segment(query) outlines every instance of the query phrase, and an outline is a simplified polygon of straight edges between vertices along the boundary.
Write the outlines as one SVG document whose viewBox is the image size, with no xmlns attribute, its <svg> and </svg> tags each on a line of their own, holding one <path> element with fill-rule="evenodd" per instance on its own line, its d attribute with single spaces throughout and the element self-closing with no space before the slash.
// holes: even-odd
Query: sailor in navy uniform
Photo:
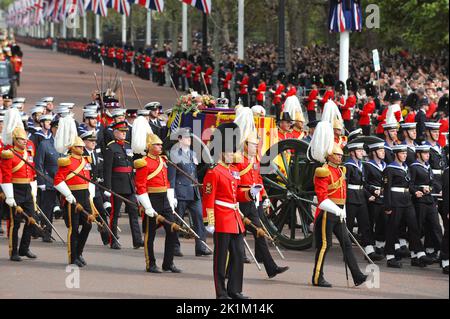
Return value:
<svg viewBox="0 0 450 319">
<path fill-rule="evenodd" d="M 346 205 L 347 219 L 347 227 L 352 232 L 355 225 L 355 218 L 358 222 L 358 230 L 361 235 L 362 244 L 367 254 L 372 260 L 377 261 L 381 260 L 385 257 L 376 253 L 373 246 L 374 242 L 373 233 L 369 226 L 369 216 L 367 204 L 367 198 L 372 197 L 366 187 L 365 174 L 362 162 L 364 147 L 364 143 L 353 143 L 346 145 L 350 153 L 350 157 L 345 164 L 346 169 L 347 191 Z"/>
<path fill-rule="evenodd" d="M 39 122 L 40 126 L 39 128 L 35 127 L 33 132 L 30 137 L 30 139 L 33 143 L 34 144 L 36 149 L 38 149 L 40 143 L 44 140 L 49 139 L 52 135 L 51 128 L 51 124 L 53 117 L 51 114 L 40 115 Z"/>
<path fill-rule="evenodd" d="M 392 149 L 397 143 L 398 125 L 398 123 L 387 123 L 382 125 L 383 127 L 385 139 L 385 149 L 386 153 L 385 158 L 385 162 L 388 164 L 392 163 L 395 159 L 394 153 Z"/>
<path fill-rule="evenodd" d="M 402 220 L 405 220 L 408 230 L 411 255 L 411 265 L 422 268 L 434 262 L 425 253 L 420 237 L 415 210 L 412 202 L 410 186 L 410 174 L 407 166 L 405 163 L 407 155 L 407 147 L 404 145 L 397 145 L 392 148 L 395 158 L 395 160 L 385 168 L 383 175 L 384 181 L 384 190 L 385 212 L 388 216 L 386 231 L 386 245 L 385 250 L 387 262 L 387 266 L 393 268 L 402 268 L 402 263 L 395 257 L 395 245 L 399 236 L 399 229 Z"/>
<path fill-rule="evenodd" d="M 417 137 L 417 133 L 416 129 L 417 123 L 413 122 L 415 123 L 404 123 L 400 124 L 401 129 L 403 133 L 403 137 L 404 139 L 402 143 L 402 145 L 406 145 L 408 150 L 407 153 L 408 153 L 406 163 L 409 166 L 416 161 L 416 152 L 415 148 L 418 144 L 415 141 Z"/>
<path fill-rule="evenodd" d="M 384 142 L 369 144 L 368 146 L 369 161 L 363 163 L 366 179 L 366 188 L 370 194 L 368 200 L 369 222 L 370 230 L 374 232 L 375 244 L 377 254 L 383 255 L 384 251 L 386 236 L 385 238 L 386 216 L 384 212 L 383 189 L 383 172 L 386 167 L 386 163 L 384 162 L 385 152 Z"/>
<path fill-rule="evenodd" d="M 440 225 L 437 207 L 437 202 L 431 194 L 432 190 L 439 193 L 441 185 L 435 184 L 432 170 L 428 162 L 430 155 L 430 145 L 422 145 L 416 147 L 417 155 L 417 160 L 410 166 L 411 180 L 411 186 L 415 208 L 418 220 L 419 231 L 421 236 L 425 236 L 425 246 L 427 255 L 434 260 L 435 264 L 439 262 L 439 252 L 441 248 L 443 233 Z"/>
<path fill-rule="evenodd" d="M 161 104 L 158 102 L 150 102 L 144 106 L 145 109 L 151 111 L 149 115 L 150 119 L 149 123 L 152 130 L 154 134 L 155 134 L 162 140 L 164 140 L 167 135 L 168 131 L 168 129 L 164 122 L 159 119 L 159 115 L 162 108 Z"/>
</svg>

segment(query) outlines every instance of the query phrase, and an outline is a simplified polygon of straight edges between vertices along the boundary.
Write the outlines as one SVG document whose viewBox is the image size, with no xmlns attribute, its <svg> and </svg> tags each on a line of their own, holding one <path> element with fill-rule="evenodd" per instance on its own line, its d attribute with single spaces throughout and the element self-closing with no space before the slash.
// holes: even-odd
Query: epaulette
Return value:
<svg viewBox="0 0 450 319">
<path fill-rule="evenodd" d="M 343 173 L 343 175 L 346 175 L 347 169 L 347 167 L 345 166 L 341 166 L 341 169 Z"/>
<path fill-rule="evenodd" d="M 4 150 L 3 152 L 2 150 L 1 157 L 3 159 L 9 159 L 13 158 L 14 155 L 12 151 L 10 150 Z"/>
<path fill-rule="evenodd" d="M 89 154 L 88 156 L 84 156 L 87 162 L 91 164 L 92 162 L 92 158 Z"/>
<path fill-rule="evenodd" d="M 146 166 L 147 165 L 147 161 L 143 158 L 139 159 L 138 159 L 134 161 L 134 167 L 135 169 L 139 169 Z"/>
<path fill-rule="evenodd" d="M 110 142 L 106 145 L 108 146 L 116 142 L 114 141 L 116 140 L 114 140 Z"/>
<path fill-rule="evenodd" d="M 330 172 L 328 168 L 324 166 L 316 168 L 315 172 L 315 176 L 313 177 L 323 178 L 328 177 L 330 174 Z"/>
<path fill-rule="evenodd" d="M 57 163 L 59 167 L 64 167 L 70 165 L 71 161 L 69 157 L 63 157 L 58 159 Z"/>
</svg>

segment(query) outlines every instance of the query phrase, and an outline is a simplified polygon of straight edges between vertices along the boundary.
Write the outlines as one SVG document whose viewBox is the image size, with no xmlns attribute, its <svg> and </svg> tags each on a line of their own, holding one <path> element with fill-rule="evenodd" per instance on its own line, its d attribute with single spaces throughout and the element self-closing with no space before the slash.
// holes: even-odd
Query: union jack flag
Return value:
<svg viewBox="0 0 450 319">
<path fill-rule="evenodd" d="M 106 4 L 107 0 L 85 0 L 85 11 L 93 11 L 96 15 L 107 16 L 107 8 Z"/>
<path fill-rule="evenodd" d="M 130 12 L 130 3 L 126 0 L 108 0 L 107 8 L 112 8 L 119 13 L 123 15 L 124 14 L 127 16 L 129 16 Z"/>
<path fill-rule="evenodd" d="M 207 14 L 210 14 L 211 12 L 212 7 L 211 4 L 211 0 L 179 0 L 198 9 Z"/>
<path fill-rule="evenodd" d="M 164 9 L 164 0 L 130 0 L 131 3 L 134 3 L 142 6 L 148 9 L 154 10 L 160 12 L 162 12 Z"/>
<path fill-rule="evenodd" d="M 359 32 L 362 31 L 362 12 L 361 7 L 360 0 L 330 0 L 330 7 L 328 20 L 329 30 L 332 32 L 357 31 Z"/>
</svg>

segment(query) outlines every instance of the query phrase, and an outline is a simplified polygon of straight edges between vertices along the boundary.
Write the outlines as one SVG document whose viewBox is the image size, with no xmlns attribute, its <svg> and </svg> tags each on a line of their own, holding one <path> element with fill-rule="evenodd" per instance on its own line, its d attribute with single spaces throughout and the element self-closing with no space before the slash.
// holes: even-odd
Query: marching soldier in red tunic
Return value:
<svg viewBox="0 0 450 319">
<path fill-rule="evenodd" d="M 69 264 L 73 264 L 82 267 L 87 264 L 82 255 L 89 233 L 92 227 L 91 223 L 97 218 L 96 214 L 92 213 L 90 197 L 89 184 L 87 181 L 77 175 L 90 179 L 90 173 L 88 169 L 91 162 L 90 156 L 83 156 L 84 148 L 85 145 L 82 139 L 76 136 L 76 130 L 72 131 L 70 121 L 74 120 L 69 117 L 60 119 L 57 133 L 55 137 L 55 147 L 58 152 L 65 153 L 64 145 L 70 145 L 69 150 L 69 154 L 67 157 L 58 159 L 58 170 L 55 175 L 54 180 L 55 189 L 59 191 L 64 197 L 64 220 L 68 229 L 68 239 L 67 243 Z M 85 213 L 78 211 L 76 207 L 77 203 L 81 205 Z M 72 143 L 69 139 L 73 139 Z"/>
<path fill-rule="evenodd" d="M 239 171 L 232 165 L 240 138 L 237 125 L 233 123 L 221 124 L 215 131 L 213 143 L 216 151 L 220 150 L 220 159 L 217 165 L 209 169 L 204 179 L 203 188 L 203 215 L 208 221 L 207 231 L 214 234 L 214 257 L 213 268 L 216 297 L 220 299 L 248 299 L 242 294 L 244 250 L 243 234 L 245 230 L 239 211 L 238 202 L 247 202 L 251 200 L 250 193 L 259 195 L 253 186 L 249 192 L 239 187 L 240 183 Z M 225 283 L 227 262 L 228 260 L 228 283 Z"/>
<path fill-rule="evenodd" d="M 338 239 L 344 254 L 344 260 L 348 266 L 351 272 L 355 286 L 359 286 L 367 280 L 367 275 L 362 274 L 352 250 L 352 245 L 348 235 L 345 223 L 346 214 L 345 210 L 346 194 L 345 167 L 340 166 L 342 162 L 343 153 L 342 148 L 333 142 L 333 134 L 330 122 L 320 122 L 317 127 L 311 142 L 311 153 L 314 159 L 320 162 L 326 162 L 323 166 L 316 169 L 314 179 L 314 186 L 318 201 L 318 208 L 316 212 L 314 234 L 317 249 L 315 259 L 315 265 L 312 280 L 313 286 L 326 287 L 331 287 L 331 284 L 326 281 L 323 274 L 323 271 L 326 255 L 332 243 L 333 232 Z"/>
<path fill-rule="evenodd" d="M 19 156 L 19 155 L 33 166 L 33 155 L 27 149 L 27 135 L 24 129 L 18 126 L 12 130 L 12 147 L 6 147 L 10 150 L 3 150 L 1 154 L 1 162 L 2 182 L 1 186 L 6 197 L 5 202 L 10 207 L 9 211 L 10 215 L 9 236 L 9 252 L 10 260 L 15 261 L 22 261 L 21 256 L 25 256 L 33 259 L 37 256 L 31 252 L 29 248 L 31 243 L 32 227 L 36 222 L 33 217 L 35 212 L 31 184 L 35 177 L 35 173 Z M 25 224 L 19 246 L 18 234 L 21 222 L 25 220 Z M 17 207 L 21 207 L 28 217 L 28 221 L 23 213 Z M 5 139 L 5 144 L 11 143 Z"/>
<path fill-rule="evenodd" d="M 155 218 L 160 213 L 167 221 L 174 222 L 174 210 L 176 206 L 176 202 L 174 194 L 174 189 L 170 188 L 170 184 L 168 178 L 167 166 L 165 158 L 161 156 L 162 150 L 162 142 L 158 136 L 154 134 L 148 134 L 146 141 L 148 154 L 142 158 L 135 161 L 134 166 L 136 170 L 135 182 L 138 201 L 144 209 L 145 215 L 143 224 L 145 235 L 144 246 L 146 261 L 146 271 L 153 273 L 161 273 L 160 268 L 156 264 L 156 260 L 154 254 L 154 241 L 158 225 Z M 172 230 L 170 225 L 164 224 L 166 234 L 164 256 L 162 270 L 177 273 L 182 272 L 173 263 L 176 238 L 176 233 Z"/>
<path fill-rule="evenodd" d="M 248 189 L 254 185 L 262 185 L 263 181 L 260 172 L 260 165 L 258 153 L 258 146 L 260 142 L 256 132 L 252 132 L 246 140 L 244 146 L 243 160 L 235 165 L 239 171 L 241 183 L 243 190 Z M 247 226 L 247 230 L 251 232 L 255 239 L 255 256 L 257 260 L 261 260 L 265 267 L 268 276 L 271 278 L 288 270 L 290 267 L 278 267 L 271 255 L 265 238 L 258 235 L 255 229 Z M 241 210 L 245 217 L 249 218 L 255 227 L 262 228 L 260 216 L 264 214 L 263 209 L 268 209 L 270 202 L 264 189 L 254 202 L 242 203 L 239 204 Z"/>
</svg>

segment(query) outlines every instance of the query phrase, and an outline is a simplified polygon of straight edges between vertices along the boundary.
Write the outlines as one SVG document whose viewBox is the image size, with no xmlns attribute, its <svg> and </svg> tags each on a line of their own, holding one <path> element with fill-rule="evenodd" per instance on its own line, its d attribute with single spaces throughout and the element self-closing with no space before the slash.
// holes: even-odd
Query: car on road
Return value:
<svg viewBox="0 0 450 319">
<path fill-rule="evenodd" d="M 8 94 L 12 96 L 13 97 L 15 97 L 17 93 L 17 89 L 16 76 L 13 70 L 11 63 L 8 61 L 1 61 L 0 64 L 0 94 Z"/>
</svg>

